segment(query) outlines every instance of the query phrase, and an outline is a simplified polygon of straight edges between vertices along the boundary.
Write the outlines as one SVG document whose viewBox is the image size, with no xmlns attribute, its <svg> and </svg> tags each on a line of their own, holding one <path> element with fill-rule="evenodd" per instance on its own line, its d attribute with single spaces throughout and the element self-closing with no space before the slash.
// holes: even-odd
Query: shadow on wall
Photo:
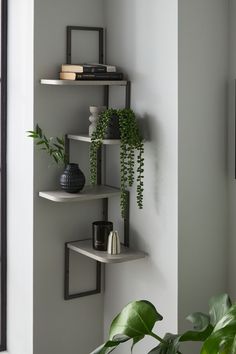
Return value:
<svg viewBox="0 0 236 354">
<path fill-rule="evenodd" d="M 155 203 L 156 209 L 158 211 L 158 193 L 160 185 L 158 177 L 158 173 L 159 167 L 158 163 L 159 159 L 160 135 L 160 127 L 158 126 L 158 122 L 157 118 L 146 113 L 142 115 L 142 117 L 137 115 L 137 118 L 141 133 L 144 139 L 146 144 L 145 149 L 145 154 L 152 154 L 153 169 L 154 175 L 153 182 L 154 180 L 153 191 L 153 195 Z M 148 150 L 151 149 L 151 151 Z M 155 130 L 154 128 L 155 125 Z M 144 169 L 145 171 L 145 166 Z"/>
</svg>

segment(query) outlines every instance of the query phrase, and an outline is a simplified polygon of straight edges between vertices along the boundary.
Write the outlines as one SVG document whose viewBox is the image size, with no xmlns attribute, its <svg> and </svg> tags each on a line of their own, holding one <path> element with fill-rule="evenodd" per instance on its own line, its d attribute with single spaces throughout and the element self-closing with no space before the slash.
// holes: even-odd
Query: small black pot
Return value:
<svg viewBox="0 0 236 354">
<path fill-rule="evenodd" d="M 68 193 L 76 193 L 80 192 L 83 188 L 85 184 L 85 177 L 83 173 L 79 168 L 78 164 L 73 163 L 69 163 L 66 167 L 63 173 L 60 177 L 60 183 L 61 189 Z"/>
<path fill-rule="evenodd" d="M 104 136 L 104 139 L 120 139 L 120 133 L 119 122 L 119 118 L 118 116 L 114 114 L 115 115 L 111 116 L 109 121 L 107 129 Z"/>
</svg>

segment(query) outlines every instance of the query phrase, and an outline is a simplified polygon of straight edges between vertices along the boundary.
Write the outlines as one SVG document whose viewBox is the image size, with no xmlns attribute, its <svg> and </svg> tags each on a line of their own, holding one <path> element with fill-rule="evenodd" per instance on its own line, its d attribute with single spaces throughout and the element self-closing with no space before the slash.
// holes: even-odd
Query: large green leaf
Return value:
<svg viewBox="0 0 236 354">
<path fill-rule="evenodd" d="M 230 309 L 221 319 L 216 325 L 211 335 L 205 342 L 201 350 L 201 354 L 236 354 L 236 305 L 233 305 Z"/>
<path fill-rule="evenodd" d="M 179 350 L 179 337 L 180 336 L 167 333 L 164 338 L 165 343 L 160 343 L 157 347 L 153 348 L 148 354 L 177 354 L 179 353 L 178 348 Z"/>
<path fill-rule="evenodd" d="M 133 339 L 133 343 L 132 348 L 133 350 L 134 345 L 144 338 L 145 335 L 151 334 L 152 329 L 156 322 L 162 320 L 163 318 L 157 311 L 153 305 L 150 302 L 143 300 L 139 301 L 132 302 L 125 307 L 121 312 L 113 321 L 110 328 L 109 337 L 109 341 L 104 344 L 98 348 L 90 354 L 107 354 L 113 351 L 120 343 Z"/>
<path fill-rule="evenodd" d="M 203 341 L 207 339 L 212 332 L 213 331 L 213 327 L 210 323 L 210 316 L 199 312 L 189 315 L 186 319 L 193 323 L 194 331 L 188 331 L 179 337 L 179 341 L 183 342 L 188 341 Z"/>
<path fill-rule="evenodd" d="M 121 336 L 116 336 L 113 341 L 108 341 L 94 350 L 91 354 L 108 354 L 115 350 L 118 345 L 127 341 L 131 339 L 130 338 L 126 336 L 123 336 L 119 335 Z"/>
<path fill-rule="evenodd" d="M 151 333 L 154 325 L 158 321 L 162 320 L 163 318 L 157 311 L 155 307 L 151 303 L 147 301 L 142 300 L 138 301 L 132 302 L 125 307 L 121 312 L 113 321 L 110 328 L 109 339 L 113 340 L 114 336 L 121 334 L 133 339 L 139 337 L 147 335 Z"/>
<path fill-rule="evenodd" d="M 228 295 L 226 294 L 221 294 L 223 295 L 216 296 L 211 298 L 209 302 L 210 310 L 209 312 L 210 316 L 210 320 L 212 325 L 215 326 L 228 311 L 231 308 L 232 304 L 230 299 Z"/>
</svg>

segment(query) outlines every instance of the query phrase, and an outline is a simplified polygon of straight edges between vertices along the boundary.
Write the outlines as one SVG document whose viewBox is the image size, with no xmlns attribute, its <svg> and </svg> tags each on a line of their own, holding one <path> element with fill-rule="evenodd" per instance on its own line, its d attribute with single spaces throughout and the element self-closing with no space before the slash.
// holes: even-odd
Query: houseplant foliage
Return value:
<svg viewBox="0 0 236 354">
<path fill-rule="evenodd" d="M 53 161 L 59 165 L 66 165 L 68 162 L 68 156 L 66 155 L 65 148 L 65 143 L 64 138 L 55 137 L 54 139 L 53 137 L 47 138 L 46 136 L 43 132 L 39 125 L 36 125 L 36 127 L 34 131 L 28 131 L 28 137 L 30 137 L 34 139 L 36 143 L 36 144 L 39 148 L 47 153 L 52 157 Z"/>
<path fill-rule="evenodd" d="M 101 147 L 110 119 L 114 116 L 118 116 L 119 120 L 120 136 L 121 139 L 120 154 L 121 184 L 121 211 L 122 217 L 124 217 L 127 204 L 127 193 L 126 191 L 128 187 L 132 187 L 136 177 L 137 187 L 137 191 L 136 195 L 138 208 L 143 209 L 143 195 L 144 163 L 144 146 L 135 115 L 131 109 L 123 109 L 119 110 L 109 109 L 100 114 L 96 130 L 91 137 L 90 156 L 90 170 L 91 182 L 94 186 L 97 182 L 97 150 Z M 137 167 L 135 171 L 135 163 L 136 161 Z"/>
<path fill-rule="evenodd" d="M 65 142 L 64 138 L 55 137 L 55 138 L 52 137 L 48 138 L 43 132 L 41 128 L 37 125 L 35 131 L 28 131 L 28 136 L 34 139 L 38 147 L 42 150 L 49 154 L 49 155 L 57 165 L 66 166 L 64 170 L 60 177 L 60 186 L 62 190 L 68 193 L 76 193 L 80 192 L 83 188 L 85 184 L 85 177 L 83 173 L 79 168 L 78 164 L 73 163 L 69 163 L 69 158 L 66 152 L 65 147 Z"/>
<path fill-rule="evenodd" d="M 108 341 L 90 354 L 108 354 L 115 350 L 121 344 L 128 341 L 132 341 L 131 352 L 136 344 L 146 336 L 150 336 L 154 338 L 158 341 L 158 345 L 146 354 L 182 354 L 181 349 L 181 343 L 189 341 L 202 342 L 202 348 L 200 354 L 236 354 L 236 304 L 232 305 L 229 296 L 226 294 L 211 298 L 209 305 L 209 314 L 198 312 L 194 313 L 186 318 L 192 323 L 194 328 L 182 334 L 175 334 L 167 333 L 164 338 L 153 332 L 154 325 L 163 318 L 157 311 L 153 304 L 147 301 L 142 300 L 133 302 L 127 305 L 113 321 L 110 328 L 109 337 Z"/>
</svg>

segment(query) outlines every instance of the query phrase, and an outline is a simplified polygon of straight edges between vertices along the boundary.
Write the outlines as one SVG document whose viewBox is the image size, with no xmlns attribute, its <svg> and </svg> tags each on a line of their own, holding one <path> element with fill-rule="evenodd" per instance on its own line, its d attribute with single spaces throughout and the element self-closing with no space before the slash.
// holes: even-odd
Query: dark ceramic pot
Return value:
<svg viewBox="0 0 236 354">
<path fill-rule="evenodd" d="M 60 183 L 61 189 L 68 193 L 76 193 L 80 192 L 83 188 L 85 184 L 85 177 L 83 173 L 79 168 L 78 164 L 73 163 L 69 163 L 66 167 L 63 173 L 60 178 Z"/>
<path fill-rule="evenodd" d="M 114 115 L 110 117 L 110 120 L 106 131 L 104 137 L 104 139 L 120 139 L 120 134 L 119 121 L 119 117 L 116 115 Z"/>
</svg>

